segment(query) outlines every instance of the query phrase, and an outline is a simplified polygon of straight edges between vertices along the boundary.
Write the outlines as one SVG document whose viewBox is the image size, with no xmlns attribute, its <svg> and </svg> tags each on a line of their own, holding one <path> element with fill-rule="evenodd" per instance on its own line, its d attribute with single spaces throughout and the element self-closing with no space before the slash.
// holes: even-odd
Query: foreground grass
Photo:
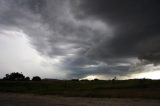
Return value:
<svg viewBox="0 0 160 106">
<path fill-rule="evenodd" d="M 89 97 L 99 97 L 118 98 L 145 98 L 160 99 L 160 80 L 129 80 L 119 81 L 121 80 L 113 81 L 70 81 L 58 80 L 56 81 L 10 81 L 0 81 L 0 92 L 5 92 L 24 93 L 30 93 L 44 95 L 51 95 L 70 96 Z"/>
</svg>

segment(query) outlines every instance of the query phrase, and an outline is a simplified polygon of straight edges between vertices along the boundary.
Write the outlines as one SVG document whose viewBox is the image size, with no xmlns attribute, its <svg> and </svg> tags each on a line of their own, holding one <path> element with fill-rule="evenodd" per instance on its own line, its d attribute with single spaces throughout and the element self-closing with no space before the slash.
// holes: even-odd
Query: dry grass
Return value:
<svg viewBox="0 0 160 106">
<path fill-rule="evenodd" d="M 20 93 L 24 94 L 29 93 L 43 95 L 52 95 L 56 96 L 56 95 L 60 96 L 75 97 L 91 97 L 98 98 L 96 97 L 103 98 L 133 98 L 152 99 L 160 99 L 160 80 L 145 80 L 141 79 L 143 80 L 129 80 L 119 81 L 121 80 L 113 81 L 67 81 L 63 80 L 55 81 L 0 81 L 0 92 Z"/>
</svg>

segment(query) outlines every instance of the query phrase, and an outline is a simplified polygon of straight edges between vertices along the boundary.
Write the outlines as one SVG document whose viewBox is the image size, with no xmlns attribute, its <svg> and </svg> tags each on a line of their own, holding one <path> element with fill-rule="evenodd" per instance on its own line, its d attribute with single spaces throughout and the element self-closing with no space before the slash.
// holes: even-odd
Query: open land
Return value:
<svg viewBox="0 0 160 106">
<path fill-rule="evenodd" d="M 0 105 L 3 106 L 160 106 L 160 100 L 144 99 L 131 99 L 113 98 L 93 98 L 71 97 L 53 96 L 43 95 L 44 96 L 29 94 L 24 94 L 6 93 L 0 93 Z"/>
<path fill-rule="evenodd" d="M 107 81 L 97 80 L 91 81 L 85 80 L 81 81 L 75 80 L 52 80 L 46 81 L 48 80 L 36 81 L 5 81 L 1 80 L 0 83 L 0 106 L 160 106 L 160 80 L 159 80 L 137 79 L 139 80 L 120 80 L 112 81 L 114 80 Z"/>
</svg>

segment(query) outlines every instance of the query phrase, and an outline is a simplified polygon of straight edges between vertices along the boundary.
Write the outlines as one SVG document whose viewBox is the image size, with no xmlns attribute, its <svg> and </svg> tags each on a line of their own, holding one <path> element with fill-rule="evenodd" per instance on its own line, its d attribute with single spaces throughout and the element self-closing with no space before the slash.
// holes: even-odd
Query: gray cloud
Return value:
<svg viewBox="0 0 160 106">
<path fill-rule="evenodd" d="M 159 63 L 160 56 L 159 41 L 160 40 L 159 33 L 160 35 L 159 27 L 160 9 L 158 0 L 140 0 L 136 0 L 132 1 L 124 0 L 119 1 L 117 0 L 100 0 L 102 1 L 94 0 L 73 0 L 75 1 L 67 0 L 18 0 L 14 1 L 6 0 L 0 0 L 0 27 L 5 29 L 14 28 L 20 29 L 29 36 L 31 42 L 35 49 L 43 55 L 49 56 L 51 58 L 59 59 L 61 65 L 60 66 L 69 71 L 68 77 L 71 78 L 75 77 L 80 78 L 85 77 L 89 75 L 108 75 L 112 76 L 119 75 L 124 76 L 133 73 L 131 70 L 132 65 L 135 65 L 139 58 L 141 60 L 146 60 L 155 63 Z"/>
<path fill-rule="evenodd" d="M 113 57 L 135 57 L 140 56 L 141 59 L 145 59 L 153 62 L 153 61 L 155 58 L 155 60 L 159 58 L 159 55 L 155 55 L 159 53 L 159 33 L 160 35 L 159 29 L 159 25 L 160 21 L 159 20 L 160 16 L 159 14 L 160 10 L 159 5 L 160 2 L 157 0 L 152 1 L 150 0 L 137 0 L 131 1 L 125 0 L 119 1 L 115 0 L 109 1 L 111 0 L 102 0 L 100 1 L 94 0 L 91 2 L 87 0 L 82 3 L 81 3 L 80 7 L 85 10 L 83 14 L 84 17 L 91 17 L 91 16 L 97 19 L 100 19 L 114 27 L 114 35 L 110 41 L 109 42 L 105 42 L 101 45 L 100 50 L 102 49 L 106 51 L 107 52 L 101 52 L 103 53 L 99 56 L 105 57 L 103 56 L 109 56 L 105 54 L 107 53 L 113 55 Z M 151 54 L 154 59 L 148 55 L 146 54 Z"/>
</svg>

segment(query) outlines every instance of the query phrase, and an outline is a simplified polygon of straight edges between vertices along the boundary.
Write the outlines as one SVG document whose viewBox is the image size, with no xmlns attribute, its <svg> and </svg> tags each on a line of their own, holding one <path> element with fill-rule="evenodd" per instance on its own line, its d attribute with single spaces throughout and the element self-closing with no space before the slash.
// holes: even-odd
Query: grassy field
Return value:
<svg viewBox="0 0 160 106">
<path fill-rule="evenodd" d="M 43 95 L 56 95 L 63 96 L 82 97 L 98 97 L 117 98 L 143 98 L 160 99 L 160 80 L 152 80 L 142 79 L 140 80 L 123 80 L 107 81 L 103 81 L 99 80 L 95 81 L 79 81 L 63 80 L 59 80 L 51 81 L 53 80 L 45 81 L 0 81 L 0 92 L 4 92 L 23 93 L 29 93 Z"/>
</svg>

